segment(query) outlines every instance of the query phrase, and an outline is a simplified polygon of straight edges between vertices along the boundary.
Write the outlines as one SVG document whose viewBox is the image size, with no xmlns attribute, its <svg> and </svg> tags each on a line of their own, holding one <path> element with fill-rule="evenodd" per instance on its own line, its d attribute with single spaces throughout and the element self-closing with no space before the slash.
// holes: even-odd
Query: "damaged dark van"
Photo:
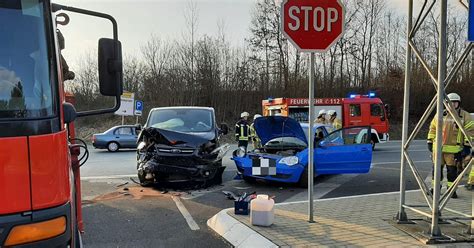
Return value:
<svg viewBox="0 0 474 248">
<path fill-rule="evenodd" d="M 214 109 L 205 107 L 164 107 L 162 108 L 154 108 L 150 112 L 146 123 L 138 138 L 137 159 L 138 178 L 142 186 L 149 186 L 161 182 L 175 182 L 194 181 L 203 185 L 221 184 L 222 180 L 222 175 L 225 168 L 222 164 L 222 159 L 229 148 L 228 144 L 220 145 L 220 138 L 228 132 L 228 126 L 224 124 L 217 126 Z"/>
</svg>

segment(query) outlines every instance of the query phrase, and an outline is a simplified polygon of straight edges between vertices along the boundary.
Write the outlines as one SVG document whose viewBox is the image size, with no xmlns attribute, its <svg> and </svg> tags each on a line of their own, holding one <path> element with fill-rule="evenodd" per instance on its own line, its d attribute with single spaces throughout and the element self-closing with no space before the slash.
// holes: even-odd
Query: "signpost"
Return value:
<svg viewBox="0 0 474 248">
<path fill-rule="evenodd" d="M 345 10 L 343 4 L 338 0 L 283 0 L 281 7 L 281 29 L 284 36 L 300 51 L 310 53 L 309 88 L 309 99 L 308 103 L 314 102 L 314 76 L 315 52 L 325 52 L 344 34 Z M 308 222 L 314 222 L 313 211 L 313 198 L 314 162 L 314 135 L 313 131 L 314 117 L 314 105 L 309 103 L 309 134 L 308 147 L 309 151 L 308 158 L 308 216 Z"/>
<path fill-rule="evenodd" d="M 474 4 L 472 0 L 469 4 L 469 16 L 468 33 L 468 40 L 472 42 L 474 42 L 474 6 L 473 6 Z"/>
<path fill-rule="evenodd" d="M 121 103 L 120 107 L 115 113 L 115 115 L 119 115 L 122 116 L 122 125 L 124 125 L 124 116 L 134 116 L 134 93 L 128 92 L 123 92 L 123 94 L 121 96 Z"/>
<path fill-rule="evenodd" d="M 135 102 L 135 108 L 134 113 L 136 117 L 136 124 L 138 124 L 138 116 L 142 116 L 143 108 L 143 101 L 138 100 L 136 101 Z"/>
</svg>

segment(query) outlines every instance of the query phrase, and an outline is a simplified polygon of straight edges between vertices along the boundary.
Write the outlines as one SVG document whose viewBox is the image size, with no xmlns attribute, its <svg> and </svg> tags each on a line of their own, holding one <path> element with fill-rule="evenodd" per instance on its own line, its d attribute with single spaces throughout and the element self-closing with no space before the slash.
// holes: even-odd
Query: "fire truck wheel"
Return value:
<svg viewBox="0 0 474 248">
<path fill-rule="evenodd" d="M 110 142 L 109 144 L 108 142 L 107 148 L 109 152 L 115 152 L 119 150 L 119 144 L 116 142 Z"/>
<path fill-rule="evenodd" d="M 82 241 L 82 237 L 78 228 L 76 224 L 75 237 L 76 235 L 75 240 L 75 246 L 73 247 L 78 248 L 82 248 L 83 246 Z"/>
</svg>

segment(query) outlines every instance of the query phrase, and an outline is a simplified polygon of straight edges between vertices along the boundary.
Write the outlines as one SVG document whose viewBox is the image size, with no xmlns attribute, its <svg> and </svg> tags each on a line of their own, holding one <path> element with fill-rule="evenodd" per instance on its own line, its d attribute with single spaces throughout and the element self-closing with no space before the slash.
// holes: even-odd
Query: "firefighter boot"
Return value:
<svg viewBox="0 0 474 248">
<path fill-rule="evenodd" d="M 455 199 L 459 197 L 458 196 L 455 190 L 454 192 L 451 197 L 451 198 Z"/>
<path fill-rule="evenodd" d="M 453 184 L 456 179 L 458 174 L 457 171 L 457 167 L 455 166 L 447 166 L 447 175 L 448 183 L 447 181 L 448 191 Z M 454 191 L 451 197 L 452 198 L 458 198 L 456 191 Z"/>
</svg>

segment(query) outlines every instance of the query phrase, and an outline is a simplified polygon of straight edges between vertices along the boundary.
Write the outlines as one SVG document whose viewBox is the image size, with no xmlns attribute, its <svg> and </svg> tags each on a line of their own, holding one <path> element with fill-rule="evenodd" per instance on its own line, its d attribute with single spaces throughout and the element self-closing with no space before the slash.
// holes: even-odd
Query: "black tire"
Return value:
<svg viewBox="0 0 474 248">
<path fill-rule="evenodd" d="M 222 184 L 223 180 L 222 178 L 223 176 L 223 171 L 221 172 L 217 172 L 214 177 L 213 180 L 212 180 L 214 184 L 218 185 Z"/>
<path fill-rule="evenodd" d="M 298 186 L 302 188 L 307 188 L 308 186 L 308 174 L 309 174 L 308 170 L 308 166 L 306 166 L 300 177 L 299 181 L 298 182 Z"/>
<path fill-rule="evenodd" d="M 145 174 L 141 175 L 140 171 L 137 175 L 138 175 L 139 182 L 142 187 L 152 187 L 153 185 L 153 181 L 147 180 L 145 178 Z"/>
<path fill-rule="evenodd" d="M 82 240 L 82 236 L 76 224 L 75 237 L 75 244 L 74 248 L 81 248 L 83 247 Z"/>
<path fill-rule="evenodd" d="M 116 152 L 120 149 L 120 145 L 116 142 L 112 141 L 111 143 L 110 141 L 107 145 L 107 150 L 110 152 Z"/>
<path fill-rule="evenodd" d="M 251 177 L 242 175 L 243 180 L 248 183 L 251 184 L 255 183 L 256 182 L 256 178 Z"/>
</svg>

